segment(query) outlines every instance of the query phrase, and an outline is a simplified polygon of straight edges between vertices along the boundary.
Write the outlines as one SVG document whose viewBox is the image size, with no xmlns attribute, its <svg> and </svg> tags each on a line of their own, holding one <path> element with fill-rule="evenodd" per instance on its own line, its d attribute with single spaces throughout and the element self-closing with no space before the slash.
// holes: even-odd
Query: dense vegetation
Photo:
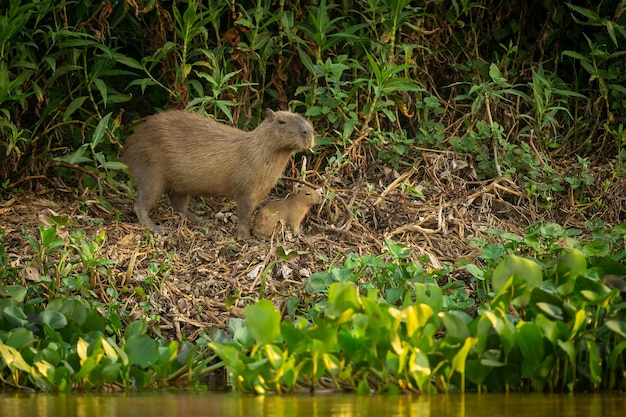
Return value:
<svg viewBox="0 0 626 417">
<path fill-rule="evenodd" d="M 109 260 L 99 254 L 105 237 L 62 233 L 63 217 L 39 228 L 39 236 L 23 235 L 42 277 L 30 278 L 28 268 L 13 268 L 9 248 L 0 242 L 0 379 L 5 386 L 58 390 L 120 386 L 127 389 L 195 383 L 217 356 L 232 374 L 234 385 L 245 392 L 279 392 L 305 387 L 332 387 L 362 392 L 445 391 L 449 389 L 621 390 L 625 388 L 624 245 L 624 163 L 626 159 L 625 3 L 616 1 L 484 1 L 411 1 L 406 0 L 312 1 L 102 1 L 5 0 L 0 13 L 0 192 L 4 199 L 45 191 L 78 196 L 91 190 L 104 205 L 108 196 L 132 194 L 131 182 L 117 155 L 139 118 L 165 108 L 189 108 L 250 129 L 260 121 L 265 107 L 295 110 L 309 116 L 320 135 L 309 166 L 298 160 L 292 172 L 314 171 L 324 185 L 358 182 L 376 170 L 415 171 L 425 150 L 455 154 L 456 175 L 477 182 L 501 178 L 519 186 L 528 205 L 557 222 L 561 212 L 586 221 L 578 229 L 551 223 L 530 225 L 521 236 L 494 229 L 487 232 L 494 240 L 473 240 L 477 258 L 436 269 L 411 259 L 403 246 L 388 239 L 385 255 L 349 255 L 310 276 L 303 298 L 289 303 L 285 317 L 268 300 L 249 305 L 246 320 L 232 319 L 228 335 L 218 330 L 192 341 L 169 341 L 141 318 L 123 316 L 124 306 L 112 289 L 103 300 L 93 295 L 93 277 L 107 274 Z M 168 273 L 157 266 L 136 292 L 149 305 L 148 287 L 158 288 Z M 446 278 L 453 267 L 469 271 L 473 293 Z M 422 188 L 406 179 L 400 187 L 407 197 L 420 199 Z"/>
</svg>

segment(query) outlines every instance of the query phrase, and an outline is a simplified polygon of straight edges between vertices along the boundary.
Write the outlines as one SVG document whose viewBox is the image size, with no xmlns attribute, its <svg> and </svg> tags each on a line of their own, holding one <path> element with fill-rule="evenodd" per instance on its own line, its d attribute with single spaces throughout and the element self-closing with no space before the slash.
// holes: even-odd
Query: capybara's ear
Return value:
<svg viewBox="0 0 626 417">
<path fill-rule="evenodd" d="M 275 115 L 274 111 L 269 108 L 267 108 L 266 111 L 266 116 L 269 121 L 272 121 Z"/>
</svg>

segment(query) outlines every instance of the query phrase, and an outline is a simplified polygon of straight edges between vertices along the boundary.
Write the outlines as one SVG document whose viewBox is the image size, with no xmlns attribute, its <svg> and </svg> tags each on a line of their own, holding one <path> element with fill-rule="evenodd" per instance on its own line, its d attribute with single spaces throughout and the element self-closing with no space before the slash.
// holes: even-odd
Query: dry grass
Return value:
<svg viewBox="0 0 626 417">
<path fill-rule="evenodd" d="M 277 231 L 271 241 L 252 240 L 237 242 L 232 202 L 215 199 L 197 199 L 191 209 L 205 218 L 201 225 L 188 225 L 172 212 L 168 204 L 161 204 L 152 217 L 172 231 L 167 235 L 154 235 L 137 224 L 130 199 L 108 196 L 107 200 L 115 209 L 107 209 L 89 194 L 66 201 L 58 193 L 51 199 L 44 197 L 51 189 L 40 188 L 27 195 L 0 203 L 0 223 L 6 233 L 1 239 L 13 267 L 27 267 L 35 254 L 23 235 L 37 237 L 40 223 L 50 224 L 49 215 L 64 215 L 76 224 L 60 229 L 59 234 L 66 238 L 72 231 L 83 230 L 92 239 L 103 228 L 106 232 L 106 241 L 100 256 L 115 261 L 106 274 L 94 274 L 91 288 L 102 301 L 111 302 L 106 289 L 114 286 L 135 317 L 145 313 L 138 304 L 143 300 L 133 289 L 138 286 L 148 288 L 150 304 L 148 314 L 160 316 L 160 326 L 164 336 L 194 340 L 200 331 L 213 326 L 226 329 L 230 317 L 243 315 L 242 308 L 258 297 L 269 298 L 282 307 L 289 296 L 303 296 L 304 281 L 311 273 L 322 270 L 333 262 L 341 262 L 347 254 L 382 254 L 386 238 L 405 244 L 414 258 L 428 256 L 430 268 L 440 268 L 443 262 L 454 262 L 460 258 L 473 259 L 478 252 L 468 244 L 473 237 L 482 236 L 485 228 L 497 228 L 522 235 L 525 227 L 539 220 L 556 220 L 571 227 L 581 227 L 585 217 L 572 210 L 538 214 L 518 185 L 503 179 L 481 182 L 463 180 L 470 176 L 471 164 L 465 164 L 450 152 L 426 152 L 410 167 L 401 173 L 382 168 L 347 165 L 328 178 L 313 173 L 307 177 L 307 182 L 324 187 L 327 198 L 321 205 L 314 207 L 303 224 L 303 236 L 295 238 Z M 606 222 L 624 221 L 625 180 L 616 185 L 614 205 L 605 209 Z M 171 270 L 162 284 L 146 285 L 150 264 L 160 265 L 165 262 Z M 23 280 L 37 280 L 40 273 L 37 265 L 23 269 Z M 424 199 L 408 196 L 401 188 L 408 184 L 422 191 Z M 293 255 L 285 261 L 276 252 L 279 247 Z M 449 279 L 462 279 L 465 274 L 463 270 L 455 270 Z M 266 271 L 267 277 L 264 294 L 259 294 Z M 271 199 L 285 193 L 278 187 Z M 562 207 L 572 207 L 566 200 Z"/>
</svg>

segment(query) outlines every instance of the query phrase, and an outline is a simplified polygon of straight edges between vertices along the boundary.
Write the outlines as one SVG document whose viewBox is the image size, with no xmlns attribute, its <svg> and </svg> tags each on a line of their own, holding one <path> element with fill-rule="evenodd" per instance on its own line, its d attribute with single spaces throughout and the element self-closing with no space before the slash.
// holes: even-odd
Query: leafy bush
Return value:
<svg viewBox="0 0 626 417">
<path fill-rule="evenodd" d="M 441 285 L 417 263 L 406 260 L 408 253 L 392 242 L 387 242 L 391 260 L 378 256 L 348 257 L 343 266 L 312 275 L 306 286 L 317 298 L 304 313 L 284 318 L 269 301 L 262 301 L 246 308 L 247 319 L 231 319 L 232 342 L 213 342 L 209 344 L 224 362 L 238 391 L 261 393 L 279 393 L 301 389 L 331 388 L 361 393 L 380 392 L 439 392 L 475 390 L 576 391 L 623 390 L 626 384 L 622 354 L 626 346 L 626 305 L 623 300 L 626 284 L 625 249 L 626 223 L 611 230 L 599 227 L 592 242 L 574 240 L 572 234 L 555 225 L 545 225 L 523 237 L 492 230 L 503 242 L 484 245 L 483 258 L 489 261 L 486 266 L 466 265 L 475 277 L 475 285 L 485 290 L 474 295 L 480 301 L 477 313 L 468 315 L 466 305 L 455 306 L 454 288 Z M 523 256 L 526 251 L 536 251 L 540 256 Z"/>
</svg>

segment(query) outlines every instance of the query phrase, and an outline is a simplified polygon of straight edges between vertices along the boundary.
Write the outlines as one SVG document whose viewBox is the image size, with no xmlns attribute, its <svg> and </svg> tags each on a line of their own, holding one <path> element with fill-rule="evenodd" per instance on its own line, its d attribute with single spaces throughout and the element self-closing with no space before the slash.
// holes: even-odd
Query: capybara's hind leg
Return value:
<svg viewBox="0 0 626 417">
<path fill-rule="evenodd" d="M 191 222 L 197 223 L 202 221 L 202 219 L 189 211 L 188 206 L 190 200 L 190 196 L 186 194 L 181 194 L 173 192 L 170 192 L 170 198 L 172 206 L 175 211 L 180 213 L 187 217 Z"/>
<path fill-rule="evenodd" d="M 158 233 L 163 233 L 163 228 L 154 224 L 149 217 L 149 213 L 158 200 L 163 191 L 160 184 L 151 184 L 148 183 L 144 184 L 137 184 L 138 191 L 137 193 L 137 197 L 134 204 L 134 210 L 139 220 L 142 225 L 149 228 Z"/>
</svg>

